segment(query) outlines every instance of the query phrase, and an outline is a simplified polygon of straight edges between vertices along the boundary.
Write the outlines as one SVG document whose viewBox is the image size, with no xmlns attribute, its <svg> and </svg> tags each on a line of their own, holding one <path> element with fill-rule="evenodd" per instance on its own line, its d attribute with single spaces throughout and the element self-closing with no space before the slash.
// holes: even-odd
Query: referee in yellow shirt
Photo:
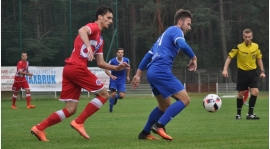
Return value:
<svg viewBox="0 0 270 149">
<path fill-rule="evenodd" d="M 255 43 L 251 41 L 253 37 L 253 33 L 251 29 L 244 29 L 243 32 L 243 36 L 244 42 L 239 44 L 230 51 L 226 60 L 223 70 L 222 75 L 227 78 L 228 76 L 228 72 L 227 70 L 230 63 L 232 59 L 236 56 L 237 56 L 237 65 L 238 69 L 237 78 L 237 83 L 236 90 L 238 90 L 237 105 L 237 111 L 236 120 L 241 119 L 241 110 L 243 105 L 243 101 L 244 91 L 248 90 L 248 86 L 250 88 L 251 94 L 249 101 L 249 108 L 248 113 L 246 117 L 247 120 L 257 120 L 260 118 L 254 114 L 253 111 L 259 91 L 258 89 L 258 85 L 259 77 L 264 78 L 265 77 L 265 73 L 262 60 L 262 55 L 260 50 L 258 44 Z M 256 60 L 260 70 L 260 75 L 256 70 L 257 66 L 256 64 Z"/>
</svg>

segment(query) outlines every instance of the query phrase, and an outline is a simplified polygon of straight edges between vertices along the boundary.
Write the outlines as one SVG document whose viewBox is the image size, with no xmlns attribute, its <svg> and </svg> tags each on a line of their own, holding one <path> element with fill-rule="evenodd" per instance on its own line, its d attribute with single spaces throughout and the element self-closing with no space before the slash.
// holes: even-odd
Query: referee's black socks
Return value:
<svg viewBox="0 0 270 149">
<path fill-rule="evenodd" d="M 253 112 L 255 105 L 257 97 L 258 96 L 251 95 L 249 101 L 249 109 L 248 114 L 253 114 Z"/>
<path fill-rule="evenodd" d="M 241 99 L 237 98 L 236 102 L 237 100 L 237 115 L 241 115 L 241 111 L 243 104 L 243 98 Z"/>
</svg>

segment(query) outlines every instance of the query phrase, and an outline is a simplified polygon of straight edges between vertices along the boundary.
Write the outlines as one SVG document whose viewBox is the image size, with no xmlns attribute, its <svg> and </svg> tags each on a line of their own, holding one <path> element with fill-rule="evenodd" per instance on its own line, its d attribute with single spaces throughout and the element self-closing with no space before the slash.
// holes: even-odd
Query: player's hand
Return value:
<svg viewBox="0 0 270 149">
<path fill-rule="evenodd" d="M 116 80 L 117 78 L 117 77 L 112 75 L 112 77 L 111 75 L 112 80 Z"/>
<path fill-rule="evenodd" d="M 260 78 L 265 78 L 266 76 L 264 72 L 261 72 L 260 74 Z"/>
<path fill-rule="evenodd" d="M 132 80 L 131 83 L 132 88 L 133 90 L 137 88 L 138 88 L 138 87 L 140 83 L 140 77 L 136 75 L 135 75 Z"/>
<path fill-rule="evenodd" d="M 187 67 L 188 65 L 188 70 L 191 71 L 196 71 L 197 67 L 197 59 L 191 59 L 188 64 Z"/>
<path fill-rule="evenodd" d="M 130 79 L 131 78 L 127 77 L 126 78 L 127 83 L 129 83 Z"/>
<path fill-rule="evenodd" d="M 91 61 L 95 59 L 94 56 L 94 54 L 92 50 L 92 47 L 87 47 L 88 53 L 87 51 L 88 61 Z"/>
<path fill-rule="evenodd" d="M 126 69 L 130 69 L 130 65 L 125 62 L 121 62 L 123 63 L 119 63 L 119 64 L 116 68 L 117 72 L 118 71 Z"/>
<path fill-rule="evenodd" d="M 31 77 L 34 75 L 32 73 L 28 73 L 28 76 Z"/>
<path fill-rule="evenodd" d="M 227 78 L 228 76 L 228 71 L 227 70 L 223 70 L 222 74 L 223 76 L 223 77 Z"/>
</svg>

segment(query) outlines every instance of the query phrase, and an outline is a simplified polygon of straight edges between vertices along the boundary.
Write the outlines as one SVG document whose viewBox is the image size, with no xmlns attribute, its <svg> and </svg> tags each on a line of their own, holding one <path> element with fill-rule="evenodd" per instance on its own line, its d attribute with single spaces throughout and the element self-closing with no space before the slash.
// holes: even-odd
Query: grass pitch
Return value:
<svg viewBox="0 0 270 149">
<path fill-rule="evenodd" d="M 39 142 L 35 136 L 31 135 L 30 130 L 32 126 L 42 121 L 53 112 L 63 108 L 65 104 L 55 99 L 35 99 L 31 103 L 36 105 L 36 109 L 26 109 L 26 100 L 18 100 L 17 105 L 19 109 L 15 110 L 10 108 L 11 104 L 11 100 L 2 100 L 1 105 L 2 110 L 1 117 L 1 148 L 6 149 L 87 149 L 91 148 L 108 149 L 112 148 L 123 149 L 157 149 L 161 148 L 180 149 L 269 149 L 269 94 L 260 94 L 256 104 L 255 112 L 261 119 L 256 121 L 244 119 L 248 111 L 248 106 L 243 106 L 241 120 L 235 120 L 236 110 L 236 102 L 234 98 L 230 98 L 222 99 L 223 104 L 220 110 L 215 113 L 210 113 L 205 110 L 202 105 L 202 100 L 206 94 L 190 94 L 191 102 L 187 107 L 166 126 L 167 133 L 173 137 L 173 141 L 167 141 L 162 139 L 153 141 L 145 140 L 138 140 L 137 136 L 144 126 L 150 112 L 157 104 L 155 99 L 150 96 L 133 96 L 127 94 L 125 99 L 119 100 L 112 113 L 107 112 L 109 107 L 108 102 L 96 113 L 88 119 L 85 124 L 85 128 L 92 139 L 86 140 L 70 127 L 69 123 L 81 113 L 85 106 L 91 99 L 83 98 L 80 100 L 78 109 L 76 114 L 60 123 L 46 129 L 47 137 L 50 141 L 48 142 Z"/>
</svg>

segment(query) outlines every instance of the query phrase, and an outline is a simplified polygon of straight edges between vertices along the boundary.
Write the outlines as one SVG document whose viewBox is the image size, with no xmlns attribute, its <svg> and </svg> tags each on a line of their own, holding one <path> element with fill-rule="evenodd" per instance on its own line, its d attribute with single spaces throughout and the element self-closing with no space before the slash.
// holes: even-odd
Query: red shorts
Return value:
<svg viewBox="0 0 270 149">
<path fill-rule="evenodd" d="M 70 101 L 74 100 L 78 101 L 81 93 L 82 88 L 91 92 L 96 92 L 104 88 L 104 84 L 89 70 L 88 69 L 87 67 L 79 65 L 66 64 L 63 69 L 62 80 L 62 90 L 59 101 L 60 100 L 63 101 Z"/>
<path fill-rule="evenodd" d="M 29 85 L 27 81 L 26 80 L 24 81 L 18 81 L 14 82 L 13 86 L 12 87 L 13 92 L 14 91 L 18 91 L 22 88 L 23 89 L 29 89 Z"/>
</svg>

